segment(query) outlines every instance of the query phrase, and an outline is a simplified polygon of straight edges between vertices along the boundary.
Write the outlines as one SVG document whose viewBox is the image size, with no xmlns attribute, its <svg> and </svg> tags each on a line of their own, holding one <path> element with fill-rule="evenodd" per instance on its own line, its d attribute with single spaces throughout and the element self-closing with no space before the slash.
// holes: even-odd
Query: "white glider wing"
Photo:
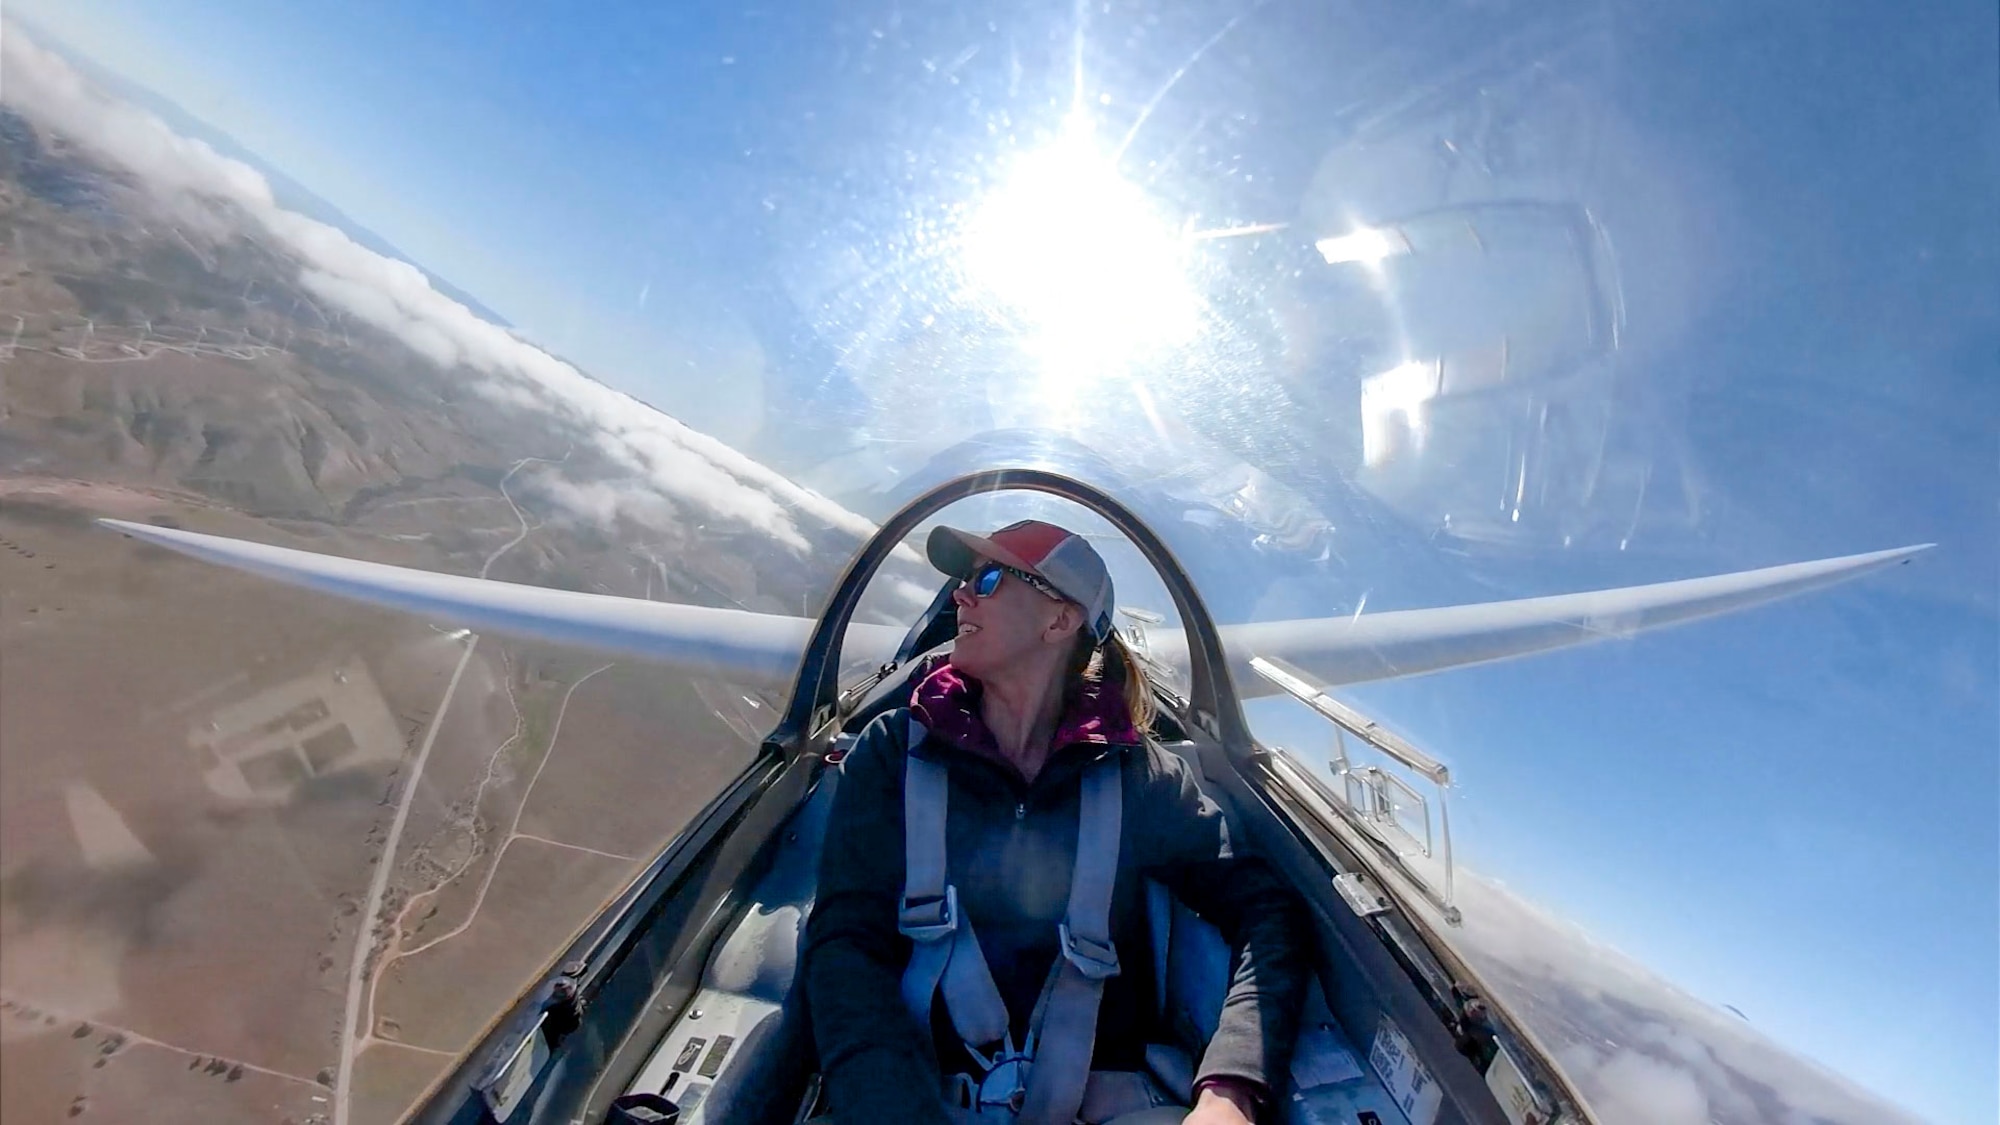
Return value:
<svg viewBox="0 0 2000 1125">
<path fill-rule="evenodd" d="M 593 649 L 659 663 L 692 674 L 777 690 L 789 687 L 815 623 L 803 618 L 559 590 L 381 564 L 182 530 L 104 519 L 105 526 L 190 556 L 298 586 L 479 631 Z M 857 625 L 850 630 L 849 645 L 891 658 L 906 630 L 889 626 Z"/>
<path fill-rule="evenodd" d="M 556 590 L 360 561 L 217 536 L 107 519 L 104 525 L 184 554 L 304 587 L 465 627 L 637 657 L 695 674 L 777 689 L 788 687 L 815 622 L 803 618 Z M 1229 625 L 1221 629 L 1239 691 L 1247 698 L 1276 690 L 1248 669 L 1253 655 L 1282 659 L 1330 686 L 1420 674 L 1597 641 L 1730 612 L 1830 585 L 1910 558 L 1926 545 L 1658 584 L 1503 602 L 1325 618 Z M 899 627 L 856 623 L 849 630 L 842 655 L 876 664 L 891 657 L 905 632 Z M 1152 643 L 1155 655 L 1172 663 L 1184 654 L 1185 638 L 1172 631 Z"/>
<path fill-rule="evenodd" d="M 1248 668 L 1252 655 L 1280 659 L 1312 674 L 1323 684 L 1336 685 L 1401 677 L 1505 659 L 1558 648 L 1633 636 L 1639 632 L 1724 614 L 1830 585 L 1905 560 L 1929 547 L 1923 545 L 1672 582 L 1518 600 L 1330 618 L 1229 625 L 1220 629 L 1239 691 L 1247 697 L 1272 690 Z M 1155 648 L 1186 643 L 1178 634 Z"/>
</svg>

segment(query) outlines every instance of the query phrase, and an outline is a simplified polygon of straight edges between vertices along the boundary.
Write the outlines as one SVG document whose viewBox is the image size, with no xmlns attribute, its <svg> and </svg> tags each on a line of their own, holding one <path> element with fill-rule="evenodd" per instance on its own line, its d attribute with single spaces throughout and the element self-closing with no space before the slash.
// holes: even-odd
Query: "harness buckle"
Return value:
<svg viewBox="0 0 2000 1125">
<path fill-rule="evenodd" d="M 931 942 L 949 937 L 957 930 L 958 906 L 955 885 L 946 884 L 944 896 L 915 905 L 907 896 L 902 899 L 899 910 L 898 923 L 900 933 L 918 942 Z"/>
<path fill-rule="evenodd" d="M 978 1095 L 980 1107 L 1003 1107 L 1011 1113 L 1018 1114 L 1024 1106 L 1026 1097 L 1026 1072 L 1030 1064 L 1030 1060 L 1014 1060 L 1003 1064 L 1002 1068 L 989 1075 L 981 1084 Z"/>
<path fill-rule="evenodd" d="M 1118 975 L 1121 970 L 1114 944 L 1076 936 L 1065 919 L 1058 924 L 1063 956 L 1088 980 L 1099 981 Z"/>
<path fill-rule="evenodd" d="M 1015 1047 L 1011 1029 L 989 1057 L 970 1044 L 965 1045 L 968 1054 L 983 1073 L 976 1081 L 969 1075 L 956 1075 L 964 1100 L 959 1104 L 978 1113 L 990 1108 L 1004 1110 L 1010 1114 L 1018 1114 L 1025 1104 L 1029 1076 L 1035 1060 L 1036 1036 L 1031 1030 L 1022 1046 Z"/>
</svg>

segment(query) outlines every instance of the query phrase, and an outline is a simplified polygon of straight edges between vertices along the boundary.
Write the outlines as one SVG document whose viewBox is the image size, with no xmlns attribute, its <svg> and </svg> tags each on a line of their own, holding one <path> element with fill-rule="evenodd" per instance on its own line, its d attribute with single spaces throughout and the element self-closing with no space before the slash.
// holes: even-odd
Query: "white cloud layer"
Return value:
<svg viewBox="0 0 2000 1125">
<path fill-rule="evenodd" d="M 232 203 L 302 263 L 301 284 L 322 299 L 395 337 L 443 368 L 465 367 L 483 375 L 476 388 L 497 400 L 548 413 L 597 435 L 603 452 L 670 501 L 750 525 L 802 552 L 809 546 L 793 517 L 796 512 L 864 538 L 875 525 L 722 443 L 620 392 L 595 382 L 570 365 L 474 314 L 432 287 L 420 270 L 362 247 L 333 227 L 278 207 L 262 174 L 198 141 L 178 135 L 154 115 L 95 88 L 58 56 L 39 47 L 10 22 L 0 34 L 0 101 L 108 161 L 127 168 L 161 198 L 196 219 L 215 219 L 202 200 Z M 593 510 L 640 517 L 661 509 L 639 489 L 619 489 L 593 495 Z"/>
<path fill-rule="evenodd" d="M 1840 1125 L 1901 1125 L 1919 1118 L 1782 1046 L 1742 1019 L 1688 994 L 1637 961 L 1594 939 L 1573 923 L 1532 904 L 1494 880 L 1461 872 L 1456 881 L 1456 901 L 1464 913 L 1464 927 L 1451 936 L 1505 1004 L 1519 1015 L 1553 1053 L 1602 1121 L 1619 1125 L 1722 1125 L 1836 1123 Z"/>
</svg>

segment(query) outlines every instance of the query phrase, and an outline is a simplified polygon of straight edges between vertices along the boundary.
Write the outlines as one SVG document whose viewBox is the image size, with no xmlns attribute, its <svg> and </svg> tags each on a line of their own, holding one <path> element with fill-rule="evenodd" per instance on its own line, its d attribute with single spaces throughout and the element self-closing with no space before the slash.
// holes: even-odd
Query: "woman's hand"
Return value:
<svg viewBox="0 0 2000 1125">
<path fill-rule="evenodd" d="M 1254 1125 L 1254 1103 L 1245 1092 L 1212 1086 L 1202 1090 L 1193 1109 L 1183 1121 L 1183 1125 Z"/>
</svg>

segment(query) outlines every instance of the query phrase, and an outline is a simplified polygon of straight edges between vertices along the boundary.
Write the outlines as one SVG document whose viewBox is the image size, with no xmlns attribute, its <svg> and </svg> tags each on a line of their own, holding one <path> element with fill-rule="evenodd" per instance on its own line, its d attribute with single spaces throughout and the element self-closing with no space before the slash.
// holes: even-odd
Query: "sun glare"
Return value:
<svg viewBox="0 0 2000 1125">
<path fill-rule="evenodd" d="M 1402 235 L 1394 231 L 1363 227 L 1346 235 L 1321 239 L 1314 244 L 1328 264 L 1357 263 L 1373 266 L 1388 258 L 1409 252 L 1410 246 Z"/>
<path fill-rule="evenodd" d="M 1054 144 L 1019 158 L 1000 185 L 975 208 L 962 236 L 962 269 L 979 294 L 1021 321 L 1028 334 L 1024 343 L 1041 364 L 1045 383 L 1052 387 L 1122 373 L 1145 354 L 1188 340 L 1198 323 L 1199 302 L 1188 277 L 1188 241 L 1096 146 L 1087 121 L 1073 117 Z"/>
<path fill-rule="evenodd" d="M 1407 362 L 1363 380 L 1361 391 L 1364 462 L 1371 467 L 1380 466 L 1401 452 L 1406 439 L 1413 452 L 1422 452 L 1428 432 L 1427 404 L 1440 392 L 1441 368 L 1437 361 L 1425 362 Z"/>
</svg>

